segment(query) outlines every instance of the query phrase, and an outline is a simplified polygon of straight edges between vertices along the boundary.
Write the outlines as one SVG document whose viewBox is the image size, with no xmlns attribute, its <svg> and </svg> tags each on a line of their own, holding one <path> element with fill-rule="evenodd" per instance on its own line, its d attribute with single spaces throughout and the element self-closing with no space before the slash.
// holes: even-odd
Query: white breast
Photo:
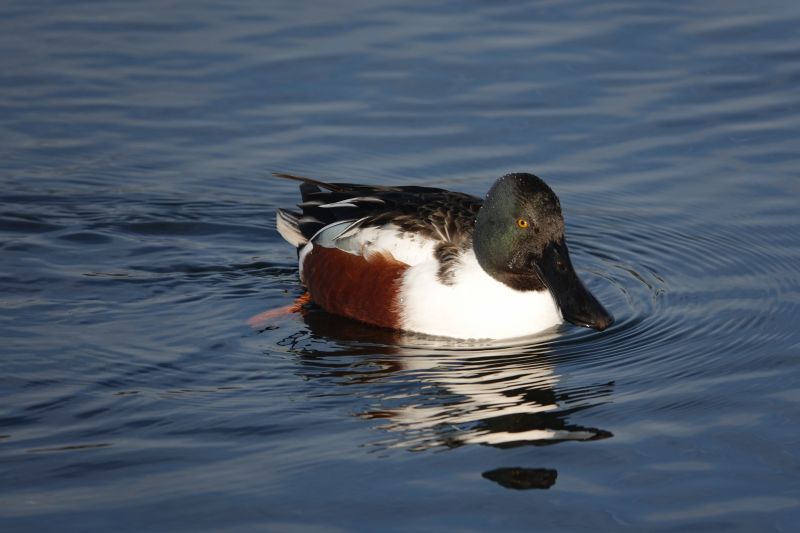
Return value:
<svg viewBox="0 0 800 533">
<path fill-rule="evenodd" d="M 562 322 L 561 314 L 549 291 L 517 291 L 492 278 L 479 265 L 473 251 L 467 251 L 462 258 L 462 268 L 457 269 L 453 286 L 443 285 L 437 278 L 438 264 L 435 260 L 425 261 L 411 267 L 405 272 L 401 287 L 400 302 L 403 329 L 432 335 L 462 338 L 483 338 L 498 339 L 518 337 L 533 334 L 552 327 Z"/>
</svg>

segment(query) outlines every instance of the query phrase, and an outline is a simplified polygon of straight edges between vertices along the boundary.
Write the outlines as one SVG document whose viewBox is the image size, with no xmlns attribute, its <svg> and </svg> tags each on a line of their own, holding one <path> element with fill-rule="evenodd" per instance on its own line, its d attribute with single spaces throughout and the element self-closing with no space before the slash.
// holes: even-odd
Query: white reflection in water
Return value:
<svg viewBox="0 0 800 533">
<path fill-rule="evenodd" d="M 556 337 L 555 332 L 521 340 L 517 344 L 477 343 L 433 338 L 376 329 L 313 310 L 304 316 L 313 333 L 340 342 L 321 354 L 316 344 L 308 352 L 301 347 L 306 339 L 292 340 L 293 349 L 305 364 L 302 371 L 304 376 L 331 380 L 339 386 L 353 387 L 353 395 L 367 400 L 368 405 L 357 412 L 361 418 L 385 421 L 379 427 L 391 435 L 390 439 L 382 439 L 375 445 L 419 450 L 442 446 L 453 447 L 466 444 L 483 444 L 503 447 L 524 444 L 544 444 L 568 440 L 590 440 L 611 437 L 608 431 L 569 424 L 569 415 L 598 403 L 611 392 L 612 385 L 607 383 L 570 389 L 559 386 L 560 378 L 553 363 L 548 341 Z M 328 396 L 332 392 L 327 388 L 319 394 Z"/>
</svg>

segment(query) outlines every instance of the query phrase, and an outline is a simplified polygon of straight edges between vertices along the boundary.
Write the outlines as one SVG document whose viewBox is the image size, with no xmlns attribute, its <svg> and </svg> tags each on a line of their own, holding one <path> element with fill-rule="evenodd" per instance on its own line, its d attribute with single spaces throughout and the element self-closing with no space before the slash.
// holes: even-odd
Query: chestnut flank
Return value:
<svg viewBox="0 0 800 533">
<path fill-rule="evenodd" d="M 408 265 L 398 261 L 390 254 L 373 254 L 368 257 L 359 256 L 333 248 L 315 246 L 305 258 L 303 265 L 304 281 L 312 299 L 320 306 L 328 312 L 351 318 L 377 326 L 396 329 L 400 329 L 400 312 L 398 302 L 398 297 L 402 276 Z"/>
</svg>

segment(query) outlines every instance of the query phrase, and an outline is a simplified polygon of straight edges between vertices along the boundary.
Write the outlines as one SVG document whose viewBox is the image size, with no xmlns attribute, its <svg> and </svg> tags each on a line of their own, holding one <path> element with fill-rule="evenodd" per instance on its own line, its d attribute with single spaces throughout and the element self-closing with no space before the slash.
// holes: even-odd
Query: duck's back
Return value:
<svg viewBox="0 0 800 533">
<path fill-rule="evenodd" d="M 285 239 L 300 249 L 326 227 L 341 222 L 350 222 L 346 236 L 372 228 L 392 226 L 407 237 L 431 241 L 434 245 L 447 244 L 465 246 L 470 242 L 476 216 L 482 204 L 482 200 L 470 195 L 438 188 L 415 186 L 384 187 L 342 183 L 328 183 L 303 177 L 286 174 L 276 174 L 280 177 L 299 181 L 302 201 L 299 205 L 300 213 L 283 209 L 279 210 L 278 228 Z"/>
</svg>

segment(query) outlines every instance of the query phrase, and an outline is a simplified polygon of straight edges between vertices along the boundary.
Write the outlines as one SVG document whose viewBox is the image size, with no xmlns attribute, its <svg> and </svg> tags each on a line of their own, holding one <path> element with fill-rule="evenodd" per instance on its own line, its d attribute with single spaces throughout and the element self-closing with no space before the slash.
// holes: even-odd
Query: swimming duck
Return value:
<svg viewBox="0 0 800 533">
<path fill-rule="evenodd" d="M 301 213 L 280 208 L 277 212 L 277 229 L 284 239 L 297 248 L 300 278 L 312 300 L 326 311 L 377 326 L 445 337 L 502 339 L 531 335 L 567 321 L 577 325 L 602 330 L 611 325 L 614 319 L 582 284 L 571 263 L 564 235 L 564 223 L 558 198 L 544 181 L 529 173 L 510 173 L 496 180 L 484 200 L 467 194 L 423 186 L 374 186 L 326 182 L 284 173 L 275 176 L 300 182 Z"/>
</svg>

